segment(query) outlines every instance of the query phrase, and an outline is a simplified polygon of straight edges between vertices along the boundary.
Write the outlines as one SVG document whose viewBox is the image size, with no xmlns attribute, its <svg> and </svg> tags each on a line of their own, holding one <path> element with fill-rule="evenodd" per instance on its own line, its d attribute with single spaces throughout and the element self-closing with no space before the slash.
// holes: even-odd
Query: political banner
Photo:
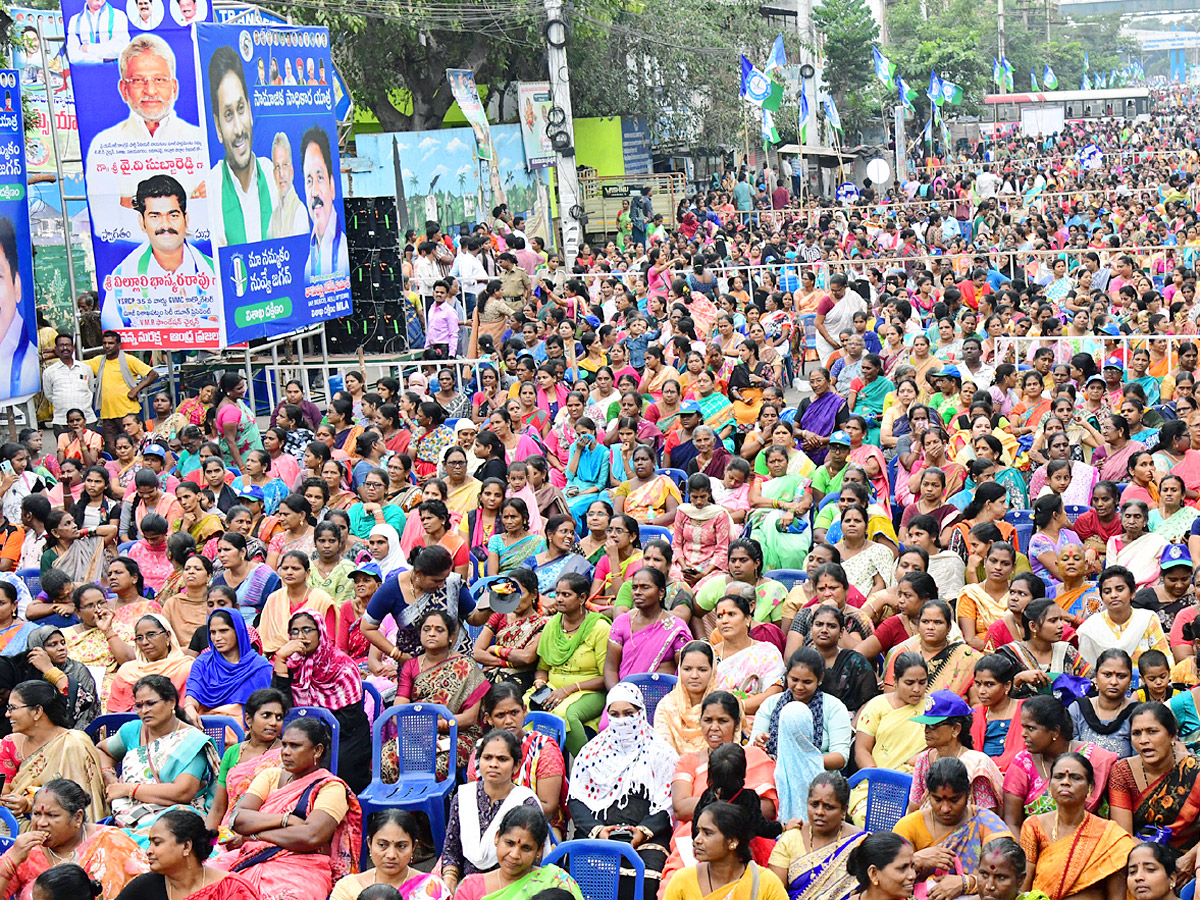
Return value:
<svg viewBox="0 0 1200 900">
<path fill-rule="evenodd" d="M 35 128 L 26 134 L 27 149 L 26 168 L 31 173 L 56 172 L 54 137 L 57 132 L 59 157 L 66 172 L 81 173 L 81 164 L 75 161 L 80 159 L 79 136 L 70 81 L 70 70 L 65 58 L 64 29 L 61 11 L 15 7 L 10 9 L 15 40 L 13 47 L 14 66 L 19 72 L 23 97 L 31 110 L 35 121 Z M 43 40 L 46 52 L 45 67 L 42 55 Z"/>
<path fill-rule="evenodd" d="M 350 314 L 352 308 L 333 91 L 329 80 L 332 69 L 328 32 L 326 28 L 207 24 L 196 27 L 201 89 L 210 168 L 203 182 L 222 298 L 221 326 L 224 345 L 289 333 L 321 321 Z"/>
<path fill-rule="evenodd" d="M 72 75 L 101 305 L 101 326 L 121 332 L 125 347 L 132 349 L 192 349 L 220 347 L 219 291 L 212 257 L 208 208 L 203 200 L 204 178 L 209 168 L 198 104 L 193 25 L 208 19 L 208 0 L 63 0 L 62 11 L 66 26 L 66 56 Z"/>
<path fill-rule="evenodd" d="M 469 69 L 452 69 L 448 68 L 445 73 L 453 96 L 475 134 L 477 145 L 477 156 L 484 160 L 491 160 L 494 156 L 490 132 L 490 126 L 478 92 L 473 71 Z"/>
<path fill-rule="evenodd" d="M 553 103 L 549 82 L 518 82 L 518 96 L 519 120 L 527 168 L 531 170 L 556 166 L 556 153 L 547 134 L 548 122 L 547 114 Z"/>
<path fill-rule="evenodd" d="M 0 73 L 0 404 L 9 405 L 23 402 L 40 389 L 40 376 L 32 254 L 29 224 L 30 219 L 26 179 L 24 134 L 18 70 L 4 68 Z"/>
</svg>

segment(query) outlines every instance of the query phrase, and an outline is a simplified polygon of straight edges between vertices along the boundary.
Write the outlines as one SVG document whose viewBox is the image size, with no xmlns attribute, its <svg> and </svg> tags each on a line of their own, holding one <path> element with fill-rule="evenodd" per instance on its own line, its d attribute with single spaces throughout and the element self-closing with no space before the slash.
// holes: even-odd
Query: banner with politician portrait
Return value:
<svg viewBox="0 0 1200 900">
<path fill-rule="evenodd" d="M 196 28 L 202 97 L 210 167 L 204 181 L 207 211 L 222 292 L 222 326 L 227 344 L 291 332 L 320 321 L 351 313 L 348 246 L 345 232 L 328 31 L 324 28 L 206 23 Z"/>
<path fill-rule="evenodd" d="M 22 402 L 41 389 L 28 195 L 19 71 L 13 69 L 0 69 L 0 406 Z"/>
<path fill-rule="evenodd" d="M 219 289 L 214 266 L 204 179 L 209 167 L 199 106 L 192 26 L 210 16 L 208 0 L 62 0 L 67 55 L 76 107 L 101 306 L 101 326 L 119 331 L 128 349 L 213 348 L 220 346 Z"/>
</svg>

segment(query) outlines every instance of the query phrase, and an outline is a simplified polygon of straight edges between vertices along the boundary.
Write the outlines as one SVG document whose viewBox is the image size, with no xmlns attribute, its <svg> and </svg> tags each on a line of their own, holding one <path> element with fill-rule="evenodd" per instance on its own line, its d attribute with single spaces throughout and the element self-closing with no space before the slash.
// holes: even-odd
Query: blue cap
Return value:
<svg viewBox="0 0 1200 900">
<path fill-rule="evenodd" d="M 960 371 L 955 365 L 948 365 L 936 373 L 934 377 L 950 377 L 958 379 L 962 378 Z"/>
<path fill-rule="evenodd" d="M 584 316 L 583 320 L 594 328 L 598 327 L 601 323 L 599 318 L 594 315 L 589 314 Z"/>
<path fill-rule="evenodd" d="M 971 716 L 973 712 L 969 704 L 961 697 L 952 691 L 946 689 L 933 691 L 926 700 L 923 714 L 909 720 L 928 725 L 937 725 L 949 718 Z"/>
<path fill-rule="evenodd" d="M 1160 569 L 1165 570 L 1170 568 L 1183 567 L 1192 568 L 1192 560 L 1188 546 L 1180 544 L 1171 544 L 1166 547 L 1161 556 Z"/>
<path fill-rule="evenodd" d="M 843 430 L 833 431 L 828 440 L 829 445 L 838 444 L 843 446 L 850 447 L 851 443 L 847 433 Z"/>
<path fill-rule="evenodd" d="M 1110 357 L 1104 361 L 1102 368 L 1113 368 L 1123 372 L 1125 367 L 1123 361 L 1117 357 Z"/>
<path fill-rule="evenodd" d="M 698 401 L 692 400 L 682 402 L 679 415 L 685 415 L 692 414 L 703 415 L 703 411 Z"/>
<path fill-rule="evenodd" d="M 349 573 L 349 577 L 353 578 L 356 574 L 364 574 L 375 578 L 381 582 L 383 579 L 378 563 L 372 560 L 367 561 L 359 564 Z"/>
<path fill-rule="evenodd" d="M 1119 336 L 1121 332 L 1119 328 L 1115 325 L 1109 325 L 1105 326 L 1101 329 L 1102 333 L 1108 336 Z"/>
<path fill-rule="evenodd" d="M 1104 385 L 1106 385 L 1106 382 L 1102 375 L 1096 374 L 1091 376 L 1087 379 L 1086 384 L 1097 383 Z"/>
<path fill-rule="evenodd" d="M 248 498 L 261 502 L 265 502 L 265 494 L 261 487 L 253 485 L 244 485 L 238 493 L 238 498 Z"/>
<path fill-rule="evenodd" d="M 165 460 L 167 453 L 167 449 L 162 445 L 157 443 L 153 443 L 146 446 L 142 452 L 143 457 L 148 455 L 157 456 Z"/>
</svg>

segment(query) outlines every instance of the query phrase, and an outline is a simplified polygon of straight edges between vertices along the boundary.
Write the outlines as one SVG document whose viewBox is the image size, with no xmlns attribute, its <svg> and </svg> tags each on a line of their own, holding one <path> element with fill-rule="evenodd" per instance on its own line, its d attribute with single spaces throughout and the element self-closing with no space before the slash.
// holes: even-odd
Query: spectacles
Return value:
<svg viewBox="0 0 1200 900">
<path fill-rule="evenodd" d="M 27 709 L 31 707 L 27 706 L 20 706 L 6 705 L 6 713 L 10 714 L 14 712 L 23 709 Z"/>
<path fill-rule="evenodd" d="M 166 634 L 164 630 L 159 630 L 135 636 L 133 641 L 136 643 L 142 643 L 147 642 L 151 639 Z"/>
<path fill-rule="evenodd" d="M 318 633 L 318 629 L 314 627 L 301 627 L 297 628 L 289 629 L 288 633 L 289 637 L 308 637 Z"/>
</svg>

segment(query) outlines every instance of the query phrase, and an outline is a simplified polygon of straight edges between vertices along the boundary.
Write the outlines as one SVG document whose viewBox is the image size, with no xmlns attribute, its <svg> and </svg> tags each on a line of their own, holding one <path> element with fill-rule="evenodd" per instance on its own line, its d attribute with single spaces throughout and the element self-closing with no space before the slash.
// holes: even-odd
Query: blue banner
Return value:
<svg viewBox="0 0 1200 900">
<path fill-rule="evenodd" d="M 342 199 L 328 29 L 271 25 L 207 24 L 196 27 L 200 81 L 210 168 L 203 182 L 221 290 L 223 343 L 230 344 L 289 333 L 314 323 L 351 314 L 348 250 Z"/>
<path fill-rule="evenodd" d="M 152 0 L 140 3 L 120 0 L 62 0 L 67 55 L 75 99 L 100 299 L 102 327 L 119 331 L 129 349 L 191 349 L 220 347 L 219 295 L 203 191 L 208 162 L 198 105 L 193 26 L 210 16 L 207 0 Z"/>
<path fill-rule="evenodd" d="M 0 404 L 23 402 L 40 389 L 40 373 L 36 332 L 36 316 L 22 109 L 20 95 L 19 75 L 16 69 L 2 69 L 0 73 Z"/>
</svg>

